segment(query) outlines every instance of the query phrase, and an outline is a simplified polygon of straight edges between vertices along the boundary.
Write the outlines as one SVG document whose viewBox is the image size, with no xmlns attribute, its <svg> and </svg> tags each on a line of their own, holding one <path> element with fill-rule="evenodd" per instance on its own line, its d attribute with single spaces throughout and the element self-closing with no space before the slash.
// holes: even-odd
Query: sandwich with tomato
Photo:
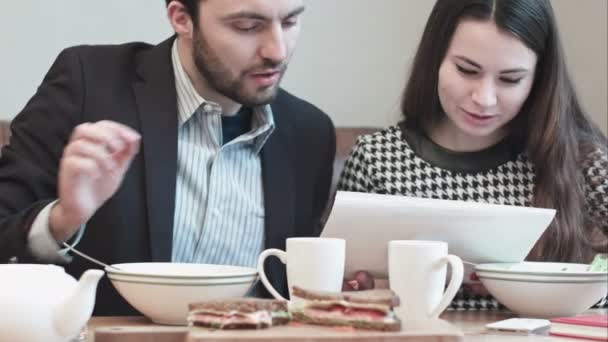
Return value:
<svg viewBox="0 0 608 342">
<path fill-rule="evenodd" d="M 309 324 L 328 326 L 349 326 L 354 328 L 381 331 L 401 331 L 401 322 L 392 309 L 399 306 L 399 297 L 390 289 L 381 289 L 335 293 L 312 291 L 295 286 L 292 289 L 292 297 L 298 297 L 290 309 L 293 321 Z"/>
</svg>

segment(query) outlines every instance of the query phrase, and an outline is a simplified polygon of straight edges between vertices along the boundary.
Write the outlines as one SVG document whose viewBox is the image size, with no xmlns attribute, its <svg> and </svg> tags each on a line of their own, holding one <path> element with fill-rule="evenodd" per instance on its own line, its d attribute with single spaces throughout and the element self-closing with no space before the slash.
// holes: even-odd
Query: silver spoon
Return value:
<svg viewBox="0 0 608 342">
<path fill-rule="evenodd" d="M 88 260 L 96 264 L 104 267 L 105 268 L 111 268 L 119 271 L 123 271 L 121 269 L 115 266 L 106 264 L 101 261 L 98 260 L 79 251 L 72 246 L 68 244 L 65 242 L 63 242 L 63 246 L 67 248 L 69 250 L 83 258 Z"/>
</svg>

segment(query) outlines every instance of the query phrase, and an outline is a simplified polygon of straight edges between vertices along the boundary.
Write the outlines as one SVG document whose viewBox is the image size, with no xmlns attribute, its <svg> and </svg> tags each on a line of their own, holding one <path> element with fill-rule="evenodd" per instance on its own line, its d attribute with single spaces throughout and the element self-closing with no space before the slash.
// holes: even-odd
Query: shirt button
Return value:
<svg viewBox="0 0 608 342">
<path fill-rule="evenodd" d="M 219 217 L 221 213 L 219 209 L 215 208 L 217 209 L 213 209 L 213 214 L 215 217 Z"/>
<path fill-rule="evenodd" d="M 210 104 L 206 103 L 203 106 L 203 112 L 207 113 L 211 113 L 212 110 L 212 106 Z"/>
</svg>

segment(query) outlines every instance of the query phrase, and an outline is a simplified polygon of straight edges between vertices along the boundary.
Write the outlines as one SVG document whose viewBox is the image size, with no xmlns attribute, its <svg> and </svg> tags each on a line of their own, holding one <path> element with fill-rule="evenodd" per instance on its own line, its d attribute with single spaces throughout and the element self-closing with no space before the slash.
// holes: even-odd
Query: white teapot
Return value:
<svg viewBox="0 0 608 342">
<path fill-rule="evenodd" d="M 0 265 L 0 342 L 16 341 L 27 342 L 34 341 L 57 342 L 65 342 L 77 336 L 90 318 L 94 307 L 97 285 L 104 272 L 100 270 L 88 270 L 83 274 L 78 282 L 60 267 L 51 265 L 15 264 Z"/>
</svg>

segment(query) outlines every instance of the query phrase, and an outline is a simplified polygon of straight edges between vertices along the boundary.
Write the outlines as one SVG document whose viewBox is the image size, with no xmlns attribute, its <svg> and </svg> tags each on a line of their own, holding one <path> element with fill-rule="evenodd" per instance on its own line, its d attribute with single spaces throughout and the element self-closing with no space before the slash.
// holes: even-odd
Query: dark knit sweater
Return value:
<svg viewBox="0 0 608 342">
<path fill-rule="evenodd" d="M 508 205 L 531 206 L 535 185 L 535 172 L 534 165 L 527 157 L 520 143 L 506 139 L 496 145 L 481 151 L 473 152 L 456 152 L 447 150 L 436 144 L 423 134 L 398 124 L 370 135 L 360 136 L 346 163 L 338 185 L 338 190 L 453 200 L 473 201 Z M 581 164 L 581 170 L 585 180 L 586 220 L 608 235 L 608 158 L 605 149 L 599 149 L 587 156 Z M 461 290 L 452 304 L 452 308 L 477 309 L 490 309 L 501 307 L 492 297 L 483 298 L 471 296 Z"/>
</svg>

